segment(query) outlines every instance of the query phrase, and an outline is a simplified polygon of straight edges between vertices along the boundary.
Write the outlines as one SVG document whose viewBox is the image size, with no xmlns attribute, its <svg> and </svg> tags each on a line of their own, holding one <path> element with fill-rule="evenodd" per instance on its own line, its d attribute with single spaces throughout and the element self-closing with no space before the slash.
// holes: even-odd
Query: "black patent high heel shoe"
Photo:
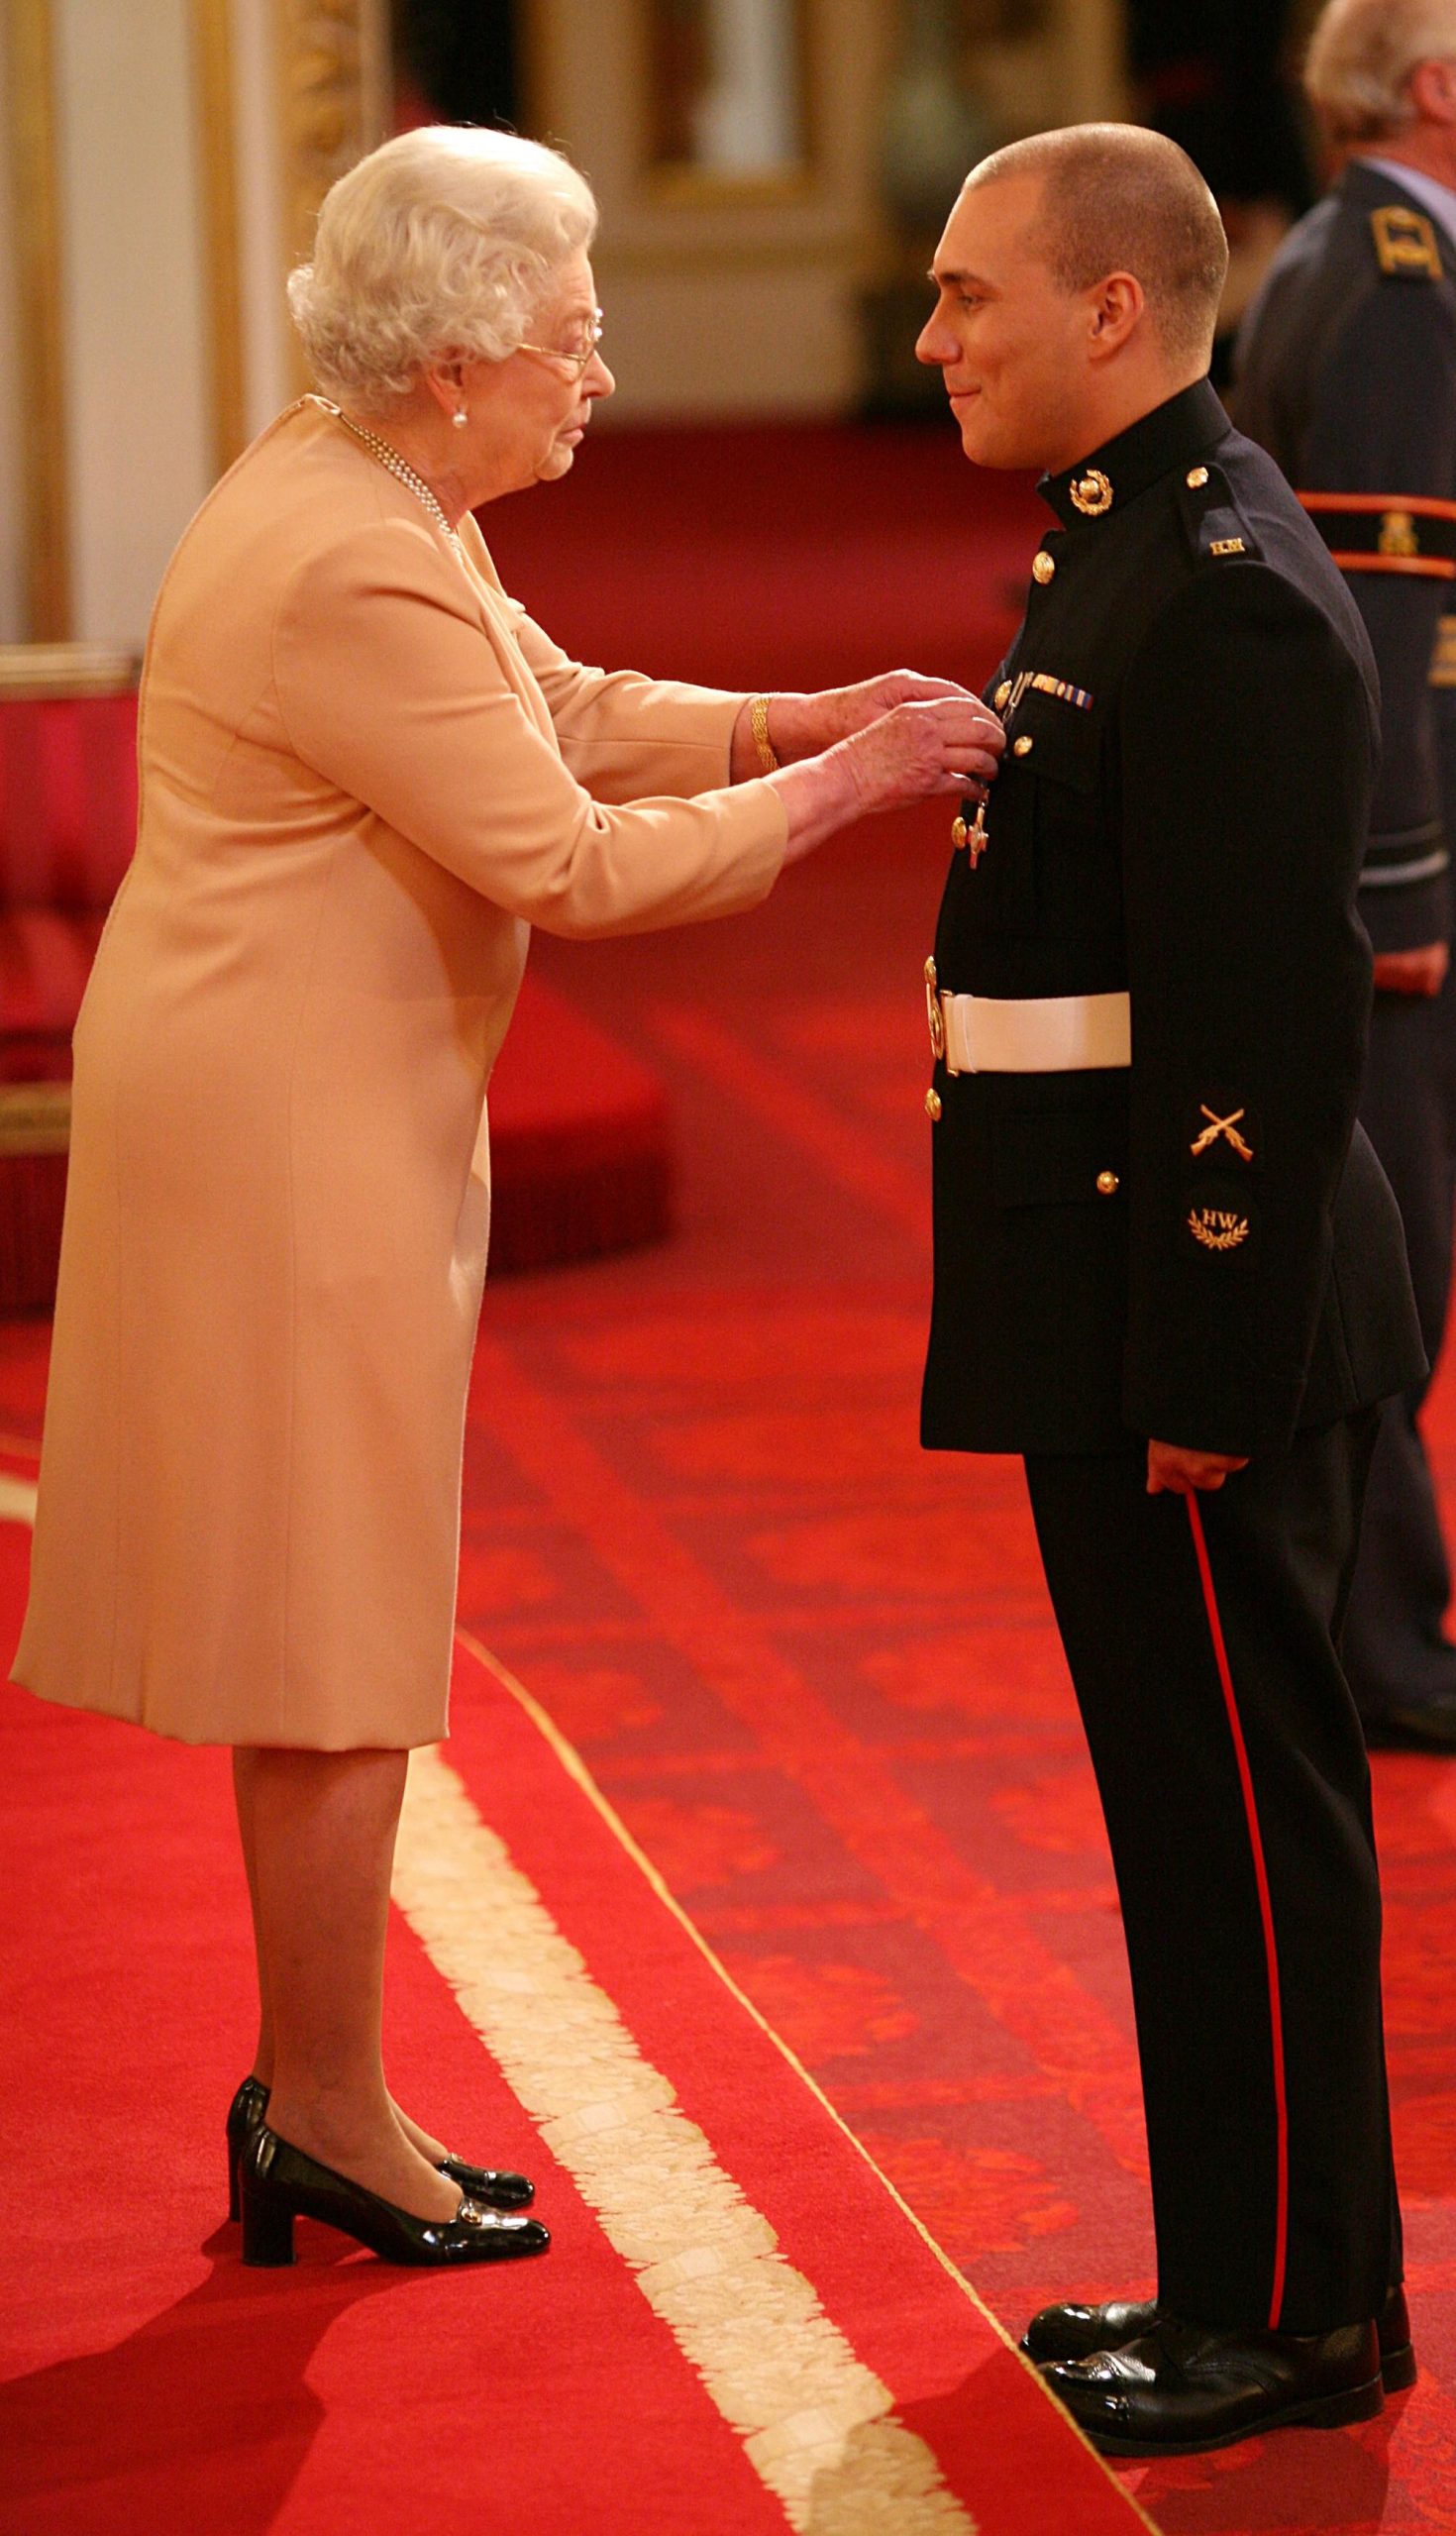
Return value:
<svg viewBox="0 0 1456 2536">
<path fill-rule="evenodd" d="M 236 2223 L 241 2216 L 240 2171 L 241 2159 L 247 2143 L 263 2119 L 270 2090 L 252 2073 L 239 2086 L 228 2112 L 225 2129 L 227 2145 L 229 2181 L 229 2220 Z"/>
<path fill-rule="evenodd" d="M 277 2269 L 294 2264 L 294 2220 L 301 2215 L 318 2220 L 357 2240 L 387 2262 L 417 2267 L 458 2267 L 545 2253 L 550 2243 L 549 2231 L 538 2221 L 520 2214 L 490 2210 L 464 2193 L 456 2216 L 448 2221 L 421 2220 L 302 2153 L 263 2124 L 256 2128 L 243 2154 L 240 2175 L 244 2265 Z"/>
<path fill-rule="evenodd" d="M 528 2177 L 513 2170 L 485 2169 L 449 2155 L 439 2163 L 439 2170 L 460 2185 L 468 2198 L 495 2209 L 524 2209 L 534 2201 L 536 2187 Z M 241 2157 L 249 2139 L 264 2119 L 270 2090 L 252 2074 L 242 2082 L 231 2104 L 226 2123 L 229 2168 L 229 2218 L 236 2223 L 241 2214 L 239 2177 Z"/>
</svg>

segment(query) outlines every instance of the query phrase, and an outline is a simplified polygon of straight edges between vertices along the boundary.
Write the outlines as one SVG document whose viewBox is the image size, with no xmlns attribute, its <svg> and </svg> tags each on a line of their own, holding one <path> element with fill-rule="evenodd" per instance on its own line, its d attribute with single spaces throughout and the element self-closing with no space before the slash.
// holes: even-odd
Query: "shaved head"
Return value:
<svg viewBox="0 0 1456 2536">
<path fill-rule="evenodd" d="M 966 193 L 1011 179 L 1036 180 L 1041 190 L 1030 243 L 1067 293 L 1087 292 L 1114 271 L 1132 274 L 1142 286 L 1149 320 L 1170 360 L 1179 361 L 1209 350 L 1228 265 L 1227 242 L 1213 197 L 1192 160 L 1173 141 L 1138 126 L 1092 123 L 1040 134 L 1007 146 L 981 162 L 967 179 Z"/>
</svg>

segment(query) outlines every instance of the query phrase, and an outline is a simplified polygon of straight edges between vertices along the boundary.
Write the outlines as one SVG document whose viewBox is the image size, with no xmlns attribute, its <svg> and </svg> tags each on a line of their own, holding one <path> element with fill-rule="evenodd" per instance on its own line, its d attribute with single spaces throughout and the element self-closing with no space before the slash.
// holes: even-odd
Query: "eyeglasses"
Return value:
<svg viewBox="0 0 1456 2536">
<path fill-rule="evenodd" d="M 522 342 L 516 349 L 543 359 L 559 370 L 564 378 L 579 379 L 596 353 L 603 333 L 601 311 L 597 310 L 583 346 L 577 350 L 544 347 Z"/>
</svg>

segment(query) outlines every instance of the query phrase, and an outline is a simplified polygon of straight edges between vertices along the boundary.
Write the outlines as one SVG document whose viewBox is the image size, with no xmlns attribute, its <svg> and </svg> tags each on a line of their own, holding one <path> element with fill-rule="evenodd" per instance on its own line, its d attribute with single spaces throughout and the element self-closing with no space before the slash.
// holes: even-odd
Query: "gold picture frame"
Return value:
<svg viewBox="0 0 1456 2536">
<path fill-rule="evenodd" d="M 654 13 L 664 0 L 635 0 L 634 39 L 637 63 L 636 94 L 642 105 L 643 122 L 637 152 L 640 189 L 655 207 L 700 209 L 771 207 L 803 201 L 814 193 L 819 175 L 818 85 L 814 75 L 817 47 L 821 39 L 820 0 L 789 0 L 798 69 L 798 106 L 802 135 L 802 155 L 776 166 L 738 172 L 656 155 L 647 117 L 655 88 Z"/>
</svg>

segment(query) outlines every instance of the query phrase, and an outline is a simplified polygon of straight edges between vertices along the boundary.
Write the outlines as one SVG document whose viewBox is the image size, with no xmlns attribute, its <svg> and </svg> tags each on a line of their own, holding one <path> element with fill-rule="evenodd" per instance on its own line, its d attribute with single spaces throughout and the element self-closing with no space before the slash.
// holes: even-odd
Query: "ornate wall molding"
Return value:
<svg viewBox="0 0 1456 2536">
<path fill-rule="evenodd" d="M 61 213 L 56 146 L 54 53 L 51 0 L 3 0 L 9 154 L 12 177 L 25 520 L 26 632 L 36 641 L 63 642 L 71 630 L 70 521 L 67 476 L 67 421 L 63 336 Z"/>
<path fill-rule="evenodd" d="M 206 311 L 214 467 L 220 476 L 240 453 L 248 439 L 236 154 L 236 100 L 230 0 L 190 0 L 207 304 Z"/>
<path fill-rule="evenodd" d="M 387 85 L 386 0 L 275 0 L 281 102 L 282 238 L 286 267 L 308 255 L 320 204 L 332 183 L 386 135 Z M 294 371 L 300 385 L 308 383 L 301 352 L 294 351 Z"/>
<path fill-rule="evenodd" d="M 288 266 L 308 254 L 321 201 L 334 181 L 386 135 L 388 92 L 386 0 L 275 0 L 276 47 L 280 80 L 282 243 Z"/>
</svg>

